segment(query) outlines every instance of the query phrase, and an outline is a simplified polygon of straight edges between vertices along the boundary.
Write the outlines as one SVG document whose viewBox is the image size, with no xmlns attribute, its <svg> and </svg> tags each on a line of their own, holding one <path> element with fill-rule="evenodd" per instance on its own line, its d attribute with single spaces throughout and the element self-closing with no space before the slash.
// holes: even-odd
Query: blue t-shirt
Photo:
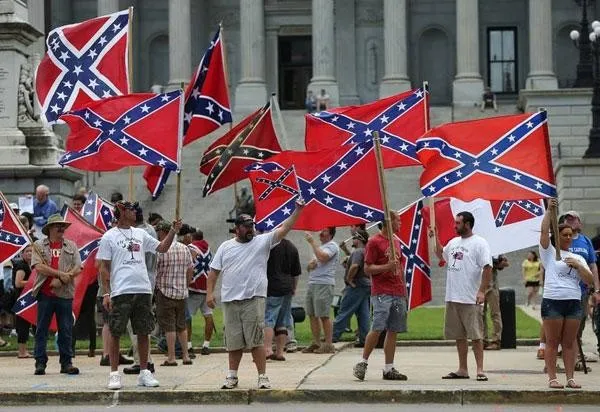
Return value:
<svg viewBox="0 0 600 412">
<path fill-rule="evenodd" d="M 586 236 L 580 233 L 576 238 L 573 238 L 571 246 L 569 249 L 569 251 L 583 257 L 588 264 L 588 266 L 591 264 L 596 263 L 596 254 L 590 239 Z M 580 281 L 579 283 L 583 295 L 587 290 L 586 284 Z"/>
</svg>

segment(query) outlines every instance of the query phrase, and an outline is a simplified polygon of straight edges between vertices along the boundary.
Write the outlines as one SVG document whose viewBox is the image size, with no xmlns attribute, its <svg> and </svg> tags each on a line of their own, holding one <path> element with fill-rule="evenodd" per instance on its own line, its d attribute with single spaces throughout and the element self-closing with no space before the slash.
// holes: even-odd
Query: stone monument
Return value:
<svg viewBox="0 0 600 412">
<path fill-rule="evenodd" d="M 50 187 L 53 195 L 63 199 L 72 196 L 74 183 L 82 178 L 80 173 L 58 166 L 57 161 L 61 153 L 59 138 L 51 131 L 45 128 L 39 119 L 39 114 L 35 104 L 34 83 L 34 70 L 39 56 L 32 54 L 32 48 L 44 36 L 41 31 L 30 23 L 29 8 L 35 8 L 38 13 L 40 8 L 43 22 L 43 2 L 22 0 L 0 0 L 0 190 L 13 201 L 18 194 L 33 193 L 36 186 L 43 183 Z"/>
</svg>

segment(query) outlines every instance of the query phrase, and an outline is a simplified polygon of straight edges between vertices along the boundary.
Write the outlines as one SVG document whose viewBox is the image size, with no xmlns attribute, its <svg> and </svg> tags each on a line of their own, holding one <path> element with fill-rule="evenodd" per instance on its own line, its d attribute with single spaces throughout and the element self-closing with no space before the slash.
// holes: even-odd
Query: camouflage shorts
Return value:
<svg viewBox="0 0 600 412">
<path fill-rule="evenodd" d="M 154 317 L 152 311 L 152 294 L 123 294 L 111 298 L 112 305 L 112 309 L 109 315 L 109 328 L 112 336 L 119 337 L 126 332 L 127 324 L 131 319 L 132 328 L 135 335 L 148 335 L 153 331 L 155 324 Z"/>
</svg>

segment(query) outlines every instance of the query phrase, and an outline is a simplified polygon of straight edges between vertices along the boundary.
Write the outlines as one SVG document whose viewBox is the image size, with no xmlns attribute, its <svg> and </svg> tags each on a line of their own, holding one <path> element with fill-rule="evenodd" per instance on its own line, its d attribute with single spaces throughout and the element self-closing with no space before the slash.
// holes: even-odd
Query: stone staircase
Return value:
<svg viewBox="0 0 600 412">
<path fill-rule="evenodd" d="M 214 250 L 223 241 L 230 237 L 228 230 L 230 225 L 225 222 L 234 203 L 233 188 L 226 188 L 202 199 L 202 190 L 204 183 L 204 177 L 198 170 L 200 158 L 208 146 L 217 138 L 226 132 L 228 128 L 224 127 L 214 133 L 187 146 L 183 150 L 182 197 L 182 215 L 185 222 L 202 230 Z M 390 205 L 395 209 L 400 209 L 422 196 L 418 184 L 421 169 L 417 166 L 390 170 L 386 170 Z M 159 199 L 153 202 L 142 178 L 143 168 L 134 168 L 135 199 L 140 201 L 146 216 L 150 212 L 157 212 L 169 220 L 173 218 L 175 207 L 175 176 L 171 177 Z M 277 116 L 274 116 L 274 122 L 283 149 L 304 150 L 304 111 L 283 111 L 282 116 L 286 131 L 282 132 Z M 514 113 L 516 105 L 501 104 L 497 112 L 487 110 L 482 113 L 478 108 L 468 109 L 454 109 L 450 107 L 431 107 L 431 120 L 433 126 L 452 121 Z M 91 176 L 90 182 L 95 191 L 106 197 L 116 190 L 127 196 L 128 190 L 128 172 L 125 170 L 117 173 L 98 173 Z M 512 265 L 502 273 L 500 284 L 504 286 L 513 286 L 520 292 L 520 264 L 525 252 L 510 256 Z M 437 260 L 434 256 L 432 264 L 433 304 L 442 304 L 445 290 L 445 271 L 437 266 Z M 299 249 L 302 266 L 306 266 L 311 254 L 301 232 L 294 232 L 289 236 Z M 297 297 L 298 303 L 303 303 L 306 279 L 305 273 L 301 278 Z M 338 242 L 349 237 L 349 230 L 341 228 L 335 238 Z M 341 291 L 343 271 L 340 265 L 336 291 Z M 243 181 L 237 188 L 249 187 L 248 181 Z"/>
</svg>

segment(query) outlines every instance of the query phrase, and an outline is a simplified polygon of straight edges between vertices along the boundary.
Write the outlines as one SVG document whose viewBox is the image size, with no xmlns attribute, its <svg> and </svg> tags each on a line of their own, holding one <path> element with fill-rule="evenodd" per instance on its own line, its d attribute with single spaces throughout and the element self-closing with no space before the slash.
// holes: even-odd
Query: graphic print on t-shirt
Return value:
<svg viewBox="0 0 600 412">
<path fill-rule="evenodd" d="M 459 266 L 457 267 L 456 265 L 457 261 L 462 261 L 465 257 L 465 254 L 469 254 L 469 250 L 463 247 L 463 246 L 459 246 L 451 249 L 449 255 L 452 259 L 452 263 L 453 264 L 449 265 L 448 270 L 458 271 L 462 265 L 461 262 L 459 262 Z"/>
<path fill-rule="evenodd" d="M 131 259 L 123 262 L 125 264 L 137 264 L 142 263 L 143 254 L 139 253 L 141 251 L 142 239 L 138 239 L 134 237 L 126 238 L 124 236 L 116 240 L 117 246 L 131 253 Z M 138 256 L 134 255 L 134 252 L 138 252 Z"/>
</svg>

